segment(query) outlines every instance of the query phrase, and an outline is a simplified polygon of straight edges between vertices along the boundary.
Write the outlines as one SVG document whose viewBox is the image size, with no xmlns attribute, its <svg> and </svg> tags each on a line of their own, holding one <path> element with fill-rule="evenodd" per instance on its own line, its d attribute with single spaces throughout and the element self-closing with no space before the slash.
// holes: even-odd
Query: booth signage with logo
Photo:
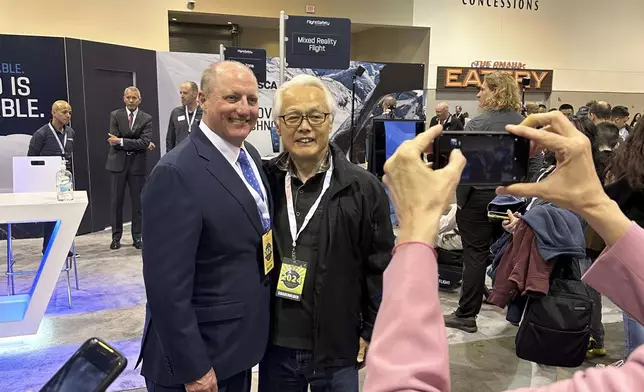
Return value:
<svg viewBox="0 0 644 392">
<path fill-rule="evenodd" d="M 290 16 L 286 19 L 285 34 L 287 39 L 286 46 L 286 61 L 289 68 L 343 69 L 349 68 L 350 58 L 351 20 L 344 18 L 323 18 L 299 16 Z"/>
<path fill-rule="evenodd" d="M 232 47 L 225 47 L 224 54 L 225 60 L 237 61 L 249 67 L 253 72 L 259 82 L 266 82 L 266 50 L 263 49 Z"/>
</svg>

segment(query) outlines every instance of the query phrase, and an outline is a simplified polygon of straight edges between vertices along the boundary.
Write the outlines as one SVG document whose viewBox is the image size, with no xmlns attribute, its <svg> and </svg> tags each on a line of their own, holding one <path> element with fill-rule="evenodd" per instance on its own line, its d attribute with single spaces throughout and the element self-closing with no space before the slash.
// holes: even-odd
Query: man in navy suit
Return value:
<svg viewBox="0 0 644 392">
<path fill-rule="evenodd" d="M 260 362 L 266 349 L 269 325 L 270 288 L 268 275 L 272 267 L 271 197 L 258 152 L 245 139 L 257 122 L 259 97 L 257 80 L 246 66 L 233 62 L 219 62 L 203 72 L 199 100 L 204 113 L 200 127 L 191 133 L 187 143 L 180 144 L 162 158 L 149 176 L 142 195 L 143 215 L 143 271 L 148 303 L 148 309 L 141 353 L 143 375 L 150 391 L 189 391 L 249 392 L 252 366 Z"/>
</svg>

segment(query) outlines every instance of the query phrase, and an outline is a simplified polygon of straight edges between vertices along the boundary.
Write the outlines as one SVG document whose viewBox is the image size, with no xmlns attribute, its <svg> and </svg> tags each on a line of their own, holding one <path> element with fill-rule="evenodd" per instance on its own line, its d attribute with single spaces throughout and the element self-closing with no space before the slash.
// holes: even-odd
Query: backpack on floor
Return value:
<svg viewBox="0 0 644 392">
<path fill-rule="evenodd" d="M 581 281 L 578 263 L 576 259 L 567 259 L 569 265 L 577 265 L 572 270 L 572 274 L 561 273 L 561 267 L 555 277 L 551 279 L 549 293 L 544 297 L 530 297 L 515 340 L 517 356 L 522 359 L 544 365 L 563 367 L 579 367 L 584 361 L 590 338 L 590 329 L 594 303 L 586 285 Z M 568 266 L 563 269 L 571 270 Z"/>
<path fill-rule="evenodd" d="M 439 288 L 443 290 L 453 290 L 458 287 L 462 280 L 462 271 L 463 267 L 462 262 L 462 250 L 447 250 L 436 247 L 437 257 L 439 284 Z"/>
</svg>

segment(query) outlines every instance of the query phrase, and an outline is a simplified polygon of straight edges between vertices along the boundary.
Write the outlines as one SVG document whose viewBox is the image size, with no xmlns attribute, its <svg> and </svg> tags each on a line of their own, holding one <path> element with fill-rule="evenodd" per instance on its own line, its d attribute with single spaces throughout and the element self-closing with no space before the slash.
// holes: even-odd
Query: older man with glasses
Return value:
<svg viewBox="0 0 644 392">
<path fill-rule="evenodd" d="M 326 86 L 317 77 L 301 75 L 284 84 L 278 89 L 273 107 L 277 127 L 285 152 L 266 165 L 266 169 L 275 206 L 274 229 L 277 252 L 272 310 L 272 325 L 269 346 L 260 366 L 259 390 L 263 392 L 305 391 L 310 386 L 311 391 L 358 391 L 358 357 L 363 357 L 370 340 L 382 293 L 382 275 L 390 260 L 394 237 L 389 217 L 389 203 L 383 187 L 376 177 L 349 161 L 339 148 L 329 142 L 335 111 L 335 101 Z"/>
</svg>

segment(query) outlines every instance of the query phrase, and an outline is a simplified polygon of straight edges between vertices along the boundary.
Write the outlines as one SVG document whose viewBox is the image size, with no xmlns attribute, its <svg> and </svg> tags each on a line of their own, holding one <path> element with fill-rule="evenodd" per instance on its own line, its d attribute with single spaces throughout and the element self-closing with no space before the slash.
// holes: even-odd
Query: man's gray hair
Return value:
<svg viewBox="0 0 644 392">
<path fill-rule="evenodd" d="M 283 96 L 286 91 L 291 88 L 301 86 L 309 86 L 319 88 L 324 94 L 326 103 L 329 111 L 334 118 L 335 116 L 337 108 L 335 100 L 330 91 L 321 79 L 312 75 L 301 74 L 282 84 L 277 90 L 274 97 L 273 108 L 273 120 L 277 122 L 282 110 L 283 102 Z"/>
<path fill-rule="evenodd" d="M 138 98 L 142 98 L 142 96 L 140 91 L 137 87 L 133 86 L 128 86 L 124 91 L 124 96 L 126 95 L 128 91 L 135 92 L 140 97 Z"/>
</svg>

